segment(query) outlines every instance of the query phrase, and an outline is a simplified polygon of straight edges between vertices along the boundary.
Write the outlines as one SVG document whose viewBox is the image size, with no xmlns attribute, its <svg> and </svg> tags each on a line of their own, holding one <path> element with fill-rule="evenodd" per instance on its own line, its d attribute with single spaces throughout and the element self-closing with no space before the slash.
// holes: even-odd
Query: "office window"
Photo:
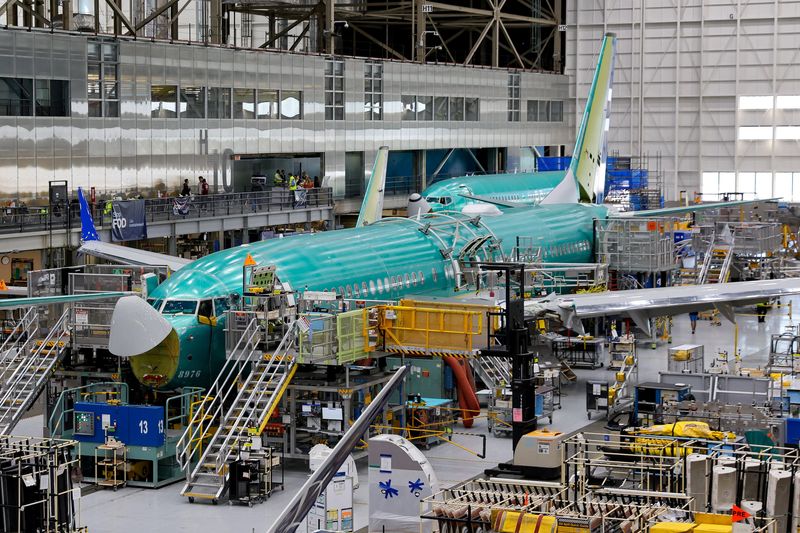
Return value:
<svg viewBox="0 0 800 533">
<path fill-rule="evenodd" d="M 527 103 L 526 113 L 526 117 L 528 122 L 538 122 L 538 107 L 539 101 L 535 100 L 528 100 Z"/>
<path fill-rule="evenodd" d="M 35 80 L 35 116 L 64 117 L 70 115 L 69 80 Z"/>
<path fill-rule="evenodd" d="M 275 119 L 279 118 L 279 98 L 277 90 L 266 90 L 258 89 L 257 94 L 258 102 L 256 107 L 257 111 L 257 118 L 262 119 Z"/>
<path fill-rule="evenodd" d="M 280 92 L 280 113 L 282 119 L 291 120 L 302 119 L 302 91 L 290 91 L 286 90 Z"/>
<path fill-rule="evenodd" d="M 416 97 L 411 95 L 401 95 L 402 113 L 401 120 L 409 120 L 411 121 L 416 120 Z"/>
<path fill-rule="evenodd" d="M 756 176 L 755 172 L 739 172 L 737 180 L 737 187 L 736 191 L 743 193 L 743 199 L 748 200 L 754 200 L 756 188 Z"/>
<path fill-rule="evenodd" d="M 119 117 L 119 110 L 118 70 L 119 68 L 118 43 L 100 40 L 88 40 L 87 45 L 87 86 L 88 114 L 92 117 Z"/>
<path fill-rule="evenodd" d="M 365 65 L 365 70 L 364 74 L 365 80 L 364 86 L 365 100 L 365 120 L 382 120 L 383 94 L 382 82 L 383 64 L 379 62 L 367 62 Z"/>
<path fill-rule="evenodd" d="M 452 121 L 464 121 L 464 97 L 450 97 L 450 115 L 449 119 Z"/>
<path fill-rule="evenodd" d="M 173 118 L 177 117 L 177 87 L 173 85 L 151 85 L 151 117 L 156 118 Z"/>
<path fill-rule="evenodd" d="M 231 88 L 208 88 L 208 118 L 221 119 L 231 119 Z"/>
<path fill-rule="evenodd" d="M 206 87 L 181 87 L 180 92 L 180 117 L 194 119 L 205 118 L 206 114 Z"/>
<path fill-rule="evenodd" d="M 480 100 L 477 98 L 465 98 L 465 121 L 480 121 Z"/>
<path fill-rule="evenodd" d="M 325 65 L 325 120 L 344 120 L 344 62 L 340 60 L 326 60 Z"/>
<path fill-rule="evenodd" d="M 444 121 L 448 120 L 449 108 L 449 97 L 435 97 L 434 102 L 434 120 L 439 121 Z"/>
<path fill-rule="evenodd" d="M 508 78 L 508 121 L 512 122 L 516 122 L 520 121 L 520 85 L 521 77 L 519 73 L 509 73 Z"/>
<path fill-rule="evenodd" d="M 550 122 L 563 122 L 563 101 L 552 101 L 550 104 Z"/>
<path fill-rule="evenodd" d="M 15 78 L 0 78 L 0 116 L 31 116 L 33 112 L 32 95 L 33 80 L 29 79 Z"/>
<path fill-rule="evenodd" d="M 538 110 L 538 122 L 546 122 L 550 121 L 550 101 L 539 101 Z"/>
<path fill-rule="evenodd" d="M 800 203 L 800 172 L 781 172 L 775 173 L 774 180 L 773 197 L 779 197 L 784 202 Z"/>
<path fill-rule="evenodd" d="M 256 118 L 255 109 L 255 90 L 251 89 L 233 88 L 233 118 L 238 119 L 249 119 Z"/>
<path fill-rule="evenodd" d="M 429 121 L 433 120 L 433 112 L 434 108 L 433 103 L 433 97 L 429 96 L 418 96 L 416 104 L 417 116 L 417 120 L 422 121 Z"/>
</svg>

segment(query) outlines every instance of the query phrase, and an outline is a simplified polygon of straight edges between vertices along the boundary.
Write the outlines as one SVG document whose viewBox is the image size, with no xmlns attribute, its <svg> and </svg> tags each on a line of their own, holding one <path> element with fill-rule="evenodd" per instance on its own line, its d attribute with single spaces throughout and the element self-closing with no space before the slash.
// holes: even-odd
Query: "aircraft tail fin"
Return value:
<svg viewBox="0 0 800 533">
<path fill-rule="evenodd" d="M 611 102 L 616 43 L 616 35 L 608 32 L 604 38 L 591 87 L 573 151 L 571 162 L 564 179 L 541 203 L 545 204 L 585 202 L 602 202 L 605 182 L 607 151 L 607 139 Z"/>
<path fill-rule="evenodd" d="M 356 225 L 356 227 L 361 227 L 365 225 L 371 224 L 381 219 L 382 215 L 384 200 L 384 194 L 389 148 L 384 146 L 378 150 L 370 179 L 368 183 Z"/>
<path fill-rule="evenodd" d="M 81 242 L 96 241 L 100 240 L 94 224 L 90 209 L 81 189 L 79 186 L 78 191 L 78 197 L 80 210 L 81 228 Z"/>
</svg>

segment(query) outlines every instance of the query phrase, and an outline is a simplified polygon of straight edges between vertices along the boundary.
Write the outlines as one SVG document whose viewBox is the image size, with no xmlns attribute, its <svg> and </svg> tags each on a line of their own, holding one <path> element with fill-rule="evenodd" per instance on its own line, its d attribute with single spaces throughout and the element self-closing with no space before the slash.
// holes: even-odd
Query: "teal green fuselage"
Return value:
<svg viewBox="0 0 800 533">
<path fill-rule="evenodd" d="M 242 293 L 243 264 L 248 252 L 259 265 L 275 265 L 278 278 L 295 290 L 333 290 L 350 297 L 365 299 L 388 300 L 410 295 L 453 295 L 456 287 L 456 277 L 451 259 L 447 257 L 446 226 L 439 226 L 449 219 L 445 214 L 431 214 L 418 219 L 390 218 L 365 227 L 301 235 L 249 244 L 214 253 L 199 259 L 175 273 L 150 294 L 151 299 L 200 300 L 228 297 L 231 293 Z M 504 256 L 511 255 L 518 235 L 531 238 L 540 245 L 545 261 L 581 263 L 592 261 L 594 219 L 606 217 L 606 209 L 602 206 L 571 204 L 510 209 L 500 216 L 481 218 L 481 225 L 466 225 L 479 236 L 491 232 L 499 241 Z M 225 359 L 223 314 L 215 327 L 198 323 L 195 317 L 184 315 L 163 315 L 174 324 L 180 340 L 180 354 L 178 370 L 158 388 L 169 389 L 185 386 L 209 386 Z M 431 223 L 431 230 L 423 231 L 426 223 Z M 468 220 L 462 215 L 457 215 L 460 220 Z M 460 234 L 467 235 L 463 226 Z"/>
<path fill-rule="evenodd" d="M 450 211 L 461 211 L 465 206 L 483 202 L 461 196 L 464 192 L 469 195 L 533 206 L 542 201 L 563 179 L 566 171 L 547 171 L 545 172 L 467 176 L 447 179 L 435 183 L 426 188 L 421 194 L 428 202 L 433 212 Z"/>
</svg>

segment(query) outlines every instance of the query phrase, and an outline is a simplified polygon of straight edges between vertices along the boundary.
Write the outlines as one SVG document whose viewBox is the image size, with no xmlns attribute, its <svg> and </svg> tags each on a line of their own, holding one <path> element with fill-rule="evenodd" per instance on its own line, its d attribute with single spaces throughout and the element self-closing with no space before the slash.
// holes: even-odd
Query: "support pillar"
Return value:
<svg viewBox="0 0 800 533">
<path fill-rule="evenodd" d="M 554 71 L 558 73 L 563 73 L 562 56 L 562 45 L 564 33 L 559 30 L 559 26 L 563 23 L 562 7 L 562 3 L 559 1 L 554 3 L 554 13 L 556 25 L 554 28 L 555 33 L 553 41 L 554 45 Z"/>
<path fill-rule="evenodd" d="M 7 6 L 7 21 L 10 26 L 19 26 L 18 11 L 18 7 L 16 2 L 10 2 Z"/>
<path fill-rule="evenodd" d="M 178 256 L 177 243 L 177 239 L 174 233 L 174 225 L 172 229 L 173 234 L 168 238 L 168 244 L 167 248 L 168 252 L 168 255 L 173 256 Z"/>
<path fill-rule="evenodd" d="M 62 28 L 65 30 L 72 30 L 72 15 L 71 0 L 63 0 L 62 5 Z"/>
<path fill-rule="evenodd" d="M 335 4 L 334 0 L 326 0 L 325 4 L 324 31 L 326 36 L 325 43 L 325 52 L 331 55 L 335 55 L 335 26 L 334 22 L 335 10 Z"/>
<path fill-rule="evenodd" d="M 425 43 L 426 29 L 425 14 L 422 9 L 422 4 L 427 0 L 414 0 L 412 7 L 416 31 L 414 37 L 414 61 L 421 63 L 425 63 Z"/>
<path fill-rule="evenodd" d="M 171 29 L 171 40 L 179 40 L 179 23 L 178 25 L 179 17 L 179 9 L 178 2 L 176 2 L 170 7 Z"/>
<path fill-rule="evenodd" d="M 223 22 L 222 19 L 222 4 L 221 0 L 211 0 L 210 11 L 210 40 L 212 44 L 223 44 L 222 33 Z"/>
<path fill-rule="evenodd" d="M 420 193 L 427 188 L 427 151 L 425 150 L 418 151 L 417 164 L 417 171 L 420 178 Z"/>
<path fill-rule="evenodd" d="M 23 10 L 23 27 L 31 27 L 33 23 L 33 19 L 32 14 L 33 4 L 32 0 L 24 0 L 24 4 L 25 8 Z"/>
</svg>

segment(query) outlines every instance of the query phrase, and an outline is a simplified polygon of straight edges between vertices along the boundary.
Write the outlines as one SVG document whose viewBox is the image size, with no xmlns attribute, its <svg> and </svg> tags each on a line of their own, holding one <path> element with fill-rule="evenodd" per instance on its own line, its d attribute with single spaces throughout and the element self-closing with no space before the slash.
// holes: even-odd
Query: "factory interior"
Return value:
<svg viewBox="0 0 800 533">
<path fill-rule="evenodd" d="M 196 0 L 0 0 L 0 533 L 169 532 L 366 533 L 800 533 L 800 60 L 800 0 L 474 0 L 445 3 L 423 0 L 353 1 Z"/>
</svg>

